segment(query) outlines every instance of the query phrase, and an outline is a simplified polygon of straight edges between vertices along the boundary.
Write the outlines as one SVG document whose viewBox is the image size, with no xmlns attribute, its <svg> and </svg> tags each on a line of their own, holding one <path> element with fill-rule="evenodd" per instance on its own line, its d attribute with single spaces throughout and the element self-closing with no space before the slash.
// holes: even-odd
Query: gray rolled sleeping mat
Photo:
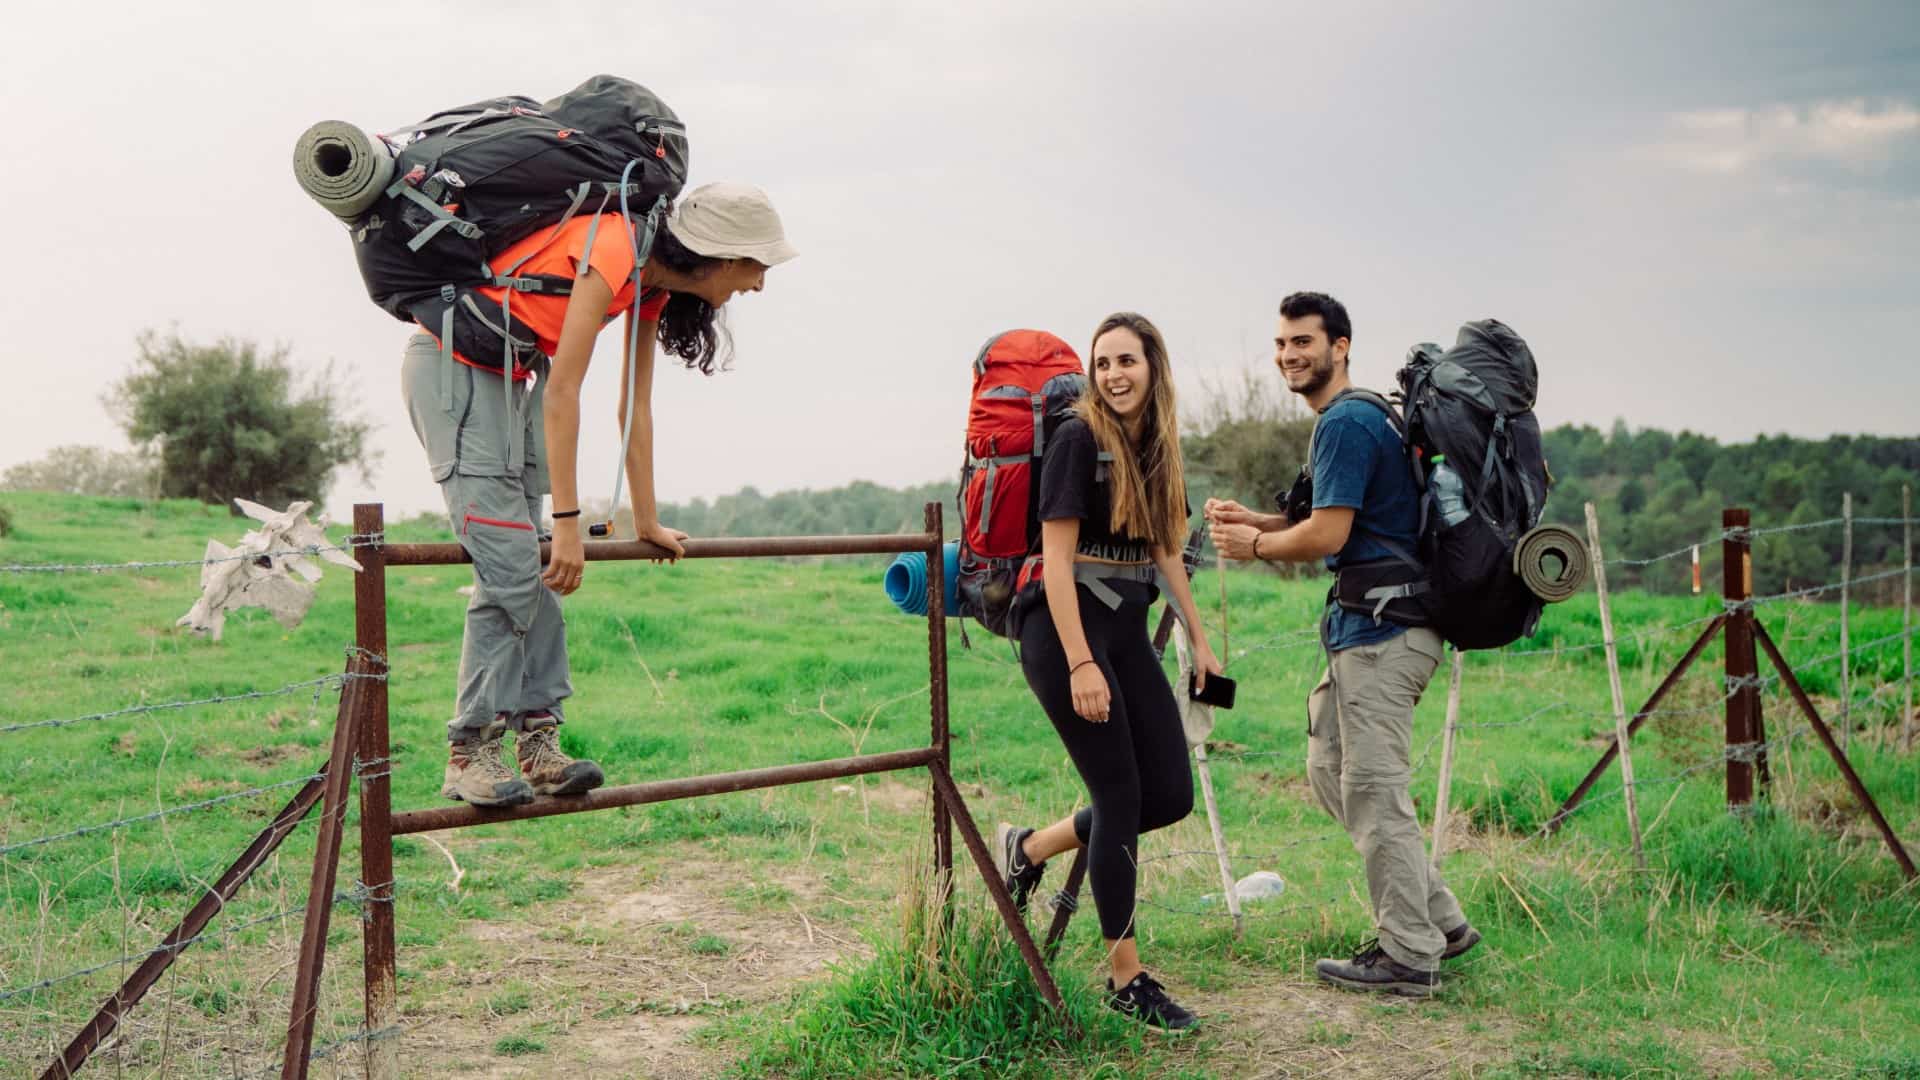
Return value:
<svg viewBox="0 0 1920 1080">
<path fill-rule="evenodd" d="M 393 155 L 384 142 L 343 121 L 323 121 L 308 128 L 297 140 L 293 156 L 293 166 L 297 182 L 316 202 L 342 220 L 350 221 L 360 216 L 380 198 L 394 171 Z"/>
<path fill-rule="evenodd" d="M 1542 601 L 1555 603 L 1568 599 L 1584 584 L 1590 573 L 1590 556 L 1584 541 L 1574 532 L 1561 526 L 1548 524 L 1539 526 L 1522 536 L 1514 548 L 1514 570 L 1529 590 Z"/>
</svg>

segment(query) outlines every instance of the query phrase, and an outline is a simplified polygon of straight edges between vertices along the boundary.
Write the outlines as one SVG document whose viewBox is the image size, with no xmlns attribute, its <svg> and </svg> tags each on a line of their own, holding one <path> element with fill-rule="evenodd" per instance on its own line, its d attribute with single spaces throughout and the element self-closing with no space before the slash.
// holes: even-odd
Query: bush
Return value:
<svg viewBox="0 0 1920 1080">
<path fill-rule="evenodd" d="M 252 342 L 224 338 L 209 346 L 188 342 L 174 333 L 162 338 L 150 332 L 140 336 L 133 371 L 110 389 L 104 400 L 135 444 L 157 452 L 160 495 L 230 505 L 236 496 L 278 507 L 296 499 L 324 499 L 336 468 L 353 464 L 367 477 L 375 455 L 366 447 L 371 424 L 349 413 L 347 394 L 330 364 L 300 377 L 283 346 L 263 355 Z"/>
<path fill-rule="evenodd" d="M 12 516 L 10 508 L 0 503 L 0 539 L 10 535 L 12 527 Z"/>
<path fill-rule="evenodd" d="M 39 459 L 9 468 L 0 478 L 0 489 L 111 497 L 147 498 L 152 495 L 157 485 L 156 464 L 151 455 L 138 451 L 114 451 L 92 446 L 69 445 L 55 448 Z"/>
</svg>

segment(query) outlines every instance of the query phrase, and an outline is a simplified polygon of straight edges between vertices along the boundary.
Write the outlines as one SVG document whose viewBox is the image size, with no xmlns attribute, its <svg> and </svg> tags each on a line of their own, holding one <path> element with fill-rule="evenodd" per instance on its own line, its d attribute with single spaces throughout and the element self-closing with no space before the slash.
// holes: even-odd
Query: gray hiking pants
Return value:
<svg viewBox="0 0 1920 1080">
<path fill-rule="evenodd" d="M 1413 628 L 1384 642 L 1333 652 L 1328 670 L 1309 698 L 1308 773 L 1311 787 L 1323 807 L 1345 828 L 1363 859 L 1381 948 L 1398 963 L 1422 971 L 1437 970 L 1446 932 L 1466 923 L 1460 905 L 1430 862 L 1410 797 L 1410 747 L 1415 706 L 1442 658 L 1443 640 L 1430 628 Z"/>
<path fill-rule="evenodd" d="M 459 739 L 503 716 L 511 730 L 521 730 L 526 714 L 546 711 L 561 719 L 561 702 L 572 693 L 562 611 L 558 596 L 542 584 L 538 524 L 550 481 L 544 465 L 543 380 L 511 387 L 498 375 L 443 358 L 433 337 L 417 333 L 406 346 L 402 369 L 403 392 L 414 429 L 428 455 L 432 474 L 442 491 L 451 526 L 473 561 L 474 589 L 467 608 L 454 716 L 448 723 L 449 739 Z"/>
</svg>

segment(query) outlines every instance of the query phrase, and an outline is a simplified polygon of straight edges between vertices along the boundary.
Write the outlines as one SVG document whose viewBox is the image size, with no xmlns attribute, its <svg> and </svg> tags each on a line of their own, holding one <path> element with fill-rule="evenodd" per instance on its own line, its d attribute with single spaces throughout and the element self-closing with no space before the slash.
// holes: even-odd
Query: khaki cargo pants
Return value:
<svg viewBox="0 0 1920 1080">
<path fill-rule="evenodd" d="M 1443 640 L 1430 628 L 1413 628 L 1384 642 L 1334 652 L 1325 675 L 1309 697 L 1308 775 L 1316 798 L 1346 830 L 1363 858 L 1380 944 L 1391 958 L 1418 971 L 1437 970 L 1446 932 L 1466 923 L 1461 907 L 1429 860 L 1410 795 L 1413 710 L 1443 656 Z"/>
<path fill-rule="evenodd" d="M 413 424 L 443 495 L 452 529 L 473 560 L 474 590 L 467 607 L 454 715 L 447 725 L 450 739 L 487 726 L 497 716 L 505 716 L 509 729 L 520 730 L 528 712 L 548 711 L 560 719 L 562 702 L 572 691 L 560 598 L 542 583 L 538 524 L 549 483 L 545 464 L 542 380 L 509 388 L 500 376 L 443 357 L 432 336 L 417 333 L 407 344 L 402 366 L 403 395 Z"/>
</svg>

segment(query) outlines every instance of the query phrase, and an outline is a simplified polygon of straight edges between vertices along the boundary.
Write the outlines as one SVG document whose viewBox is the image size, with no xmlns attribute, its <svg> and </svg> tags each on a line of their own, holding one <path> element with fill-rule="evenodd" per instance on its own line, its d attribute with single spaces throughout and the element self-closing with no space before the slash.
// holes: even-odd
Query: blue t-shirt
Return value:
<svg viewBox="0 0 1920 1080">
<path fill-rule="evenodd" d="M 1357 511 L 1347 540 L 1341 551 L 1325 560 L 1329 569 L 1337 571 L 1342 564 L 1391 558 L 1392 552 L 1373 538 L 1382 535 L 1410 552 L 1415 549 L 1418 526 L 1418 497 L 1401 439 L 1384 411 L 1367 401 L 1350 398 L 1332 404 L 1319 418 L 1312 447 L 1313 509 L 1344 507 Z M 1329 604 L 1328 645 L 1334 651 L 1383 642 L 1405 631 L 1401 625 Z"/>
</svg>

